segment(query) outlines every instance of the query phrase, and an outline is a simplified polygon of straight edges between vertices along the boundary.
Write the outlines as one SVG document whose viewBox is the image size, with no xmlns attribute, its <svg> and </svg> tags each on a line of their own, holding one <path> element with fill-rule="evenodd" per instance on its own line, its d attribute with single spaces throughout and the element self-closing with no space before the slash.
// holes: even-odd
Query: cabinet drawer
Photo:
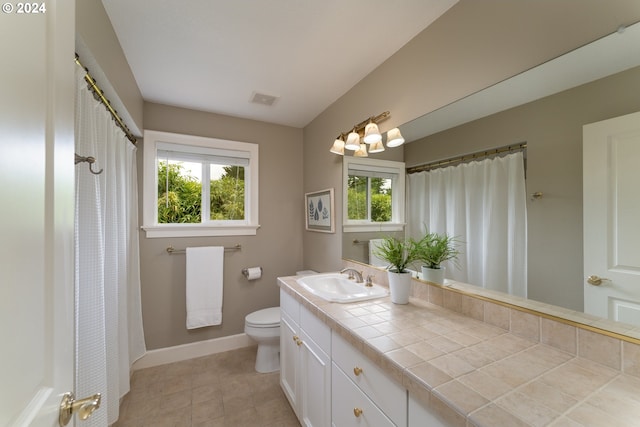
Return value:
<svg viewBox="0 0 640 427">
<path fill-rule="evenodd" d="M 405 388 L 392 379 L 365 356 L 335 332 L 332 336 L 332 360 L 345 374 L 355 384 L 397 425 L 407 425 L 407 392 Z"/>
<path fill-rule="evenodd" d="M 300 326 L 315 342 L 321 349 L 329 355 L 331 354 L 331 329 L 323 322 L 313 314 L 305 307 L 301 306 L 300 309 Z"/>
<path fill-rule="evenodd" d="M 381 411 L 376 406 L 334 363 L 332 366 L 332 424 L 336 427 L 347 427 L 351 426 L 364 427 L 392 427 L 396 425 Z"/>
<path fill-rule="evenodd" d="M 280 305 L 281 311 L 287 314 L 295 323 L 299 324 L 300 320 L 300 303 L 293 297 L 284 291 L 280 289 Z"/>
</svg>

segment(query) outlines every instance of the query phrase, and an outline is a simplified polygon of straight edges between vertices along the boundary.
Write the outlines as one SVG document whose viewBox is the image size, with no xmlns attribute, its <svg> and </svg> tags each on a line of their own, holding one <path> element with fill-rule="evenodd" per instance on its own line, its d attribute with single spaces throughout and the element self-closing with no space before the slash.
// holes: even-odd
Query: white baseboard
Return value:
<svg viewBox="0 0 640 427">
<path fill-rule="evenodd" d="M 203 341 L 159 349 L 147 351 L 142 357 L 135 361 L 132 367 L 132 371 L 155 366 L 191 359 L 217 353 L 228 351 L 251 346 L 257 344 L 244 333 L 235 335 L 229 336 Z"/>
</svg>

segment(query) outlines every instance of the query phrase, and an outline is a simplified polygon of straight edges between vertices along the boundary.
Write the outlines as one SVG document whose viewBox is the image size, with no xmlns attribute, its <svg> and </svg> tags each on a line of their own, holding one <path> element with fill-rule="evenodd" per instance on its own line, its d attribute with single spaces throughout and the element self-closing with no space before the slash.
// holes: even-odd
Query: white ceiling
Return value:
<svg viewBox="0 0 640 427">
<path fill-rule="evenodd" d="M 186 1 L 102 0 L 144 99 L 153 102 L 302 128 L 459 0 L 195 0 Z M 255 93 L 278 97 L 272 107 L 251 102 Z"/>
</svg>

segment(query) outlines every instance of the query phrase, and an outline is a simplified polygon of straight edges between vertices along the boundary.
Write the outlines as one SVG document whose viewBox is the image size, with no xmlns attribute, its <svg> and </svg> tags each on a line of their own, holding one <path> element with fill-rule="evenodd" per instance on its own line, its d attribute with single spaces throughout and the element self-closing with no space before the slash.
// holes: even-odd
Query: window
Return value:
<svg viewBox="0 0 640 427">
<path fill-rule="evenodd" d="M 405 165 L 401 162 L 345 157 L 343 165 L 343 219 L 345 232 L 368 231 L 398 231 L 403 229 L 404 219 Z"/>
<path fill-rule="evenodd" d="M 144 183 L 143 206 L 144 228 L 148 237 L 181 237 L 196 236 L 255 235 L 258 226 L 258 145 L 248 143 L 152 131 L 144 131 Z"/>
</svg>

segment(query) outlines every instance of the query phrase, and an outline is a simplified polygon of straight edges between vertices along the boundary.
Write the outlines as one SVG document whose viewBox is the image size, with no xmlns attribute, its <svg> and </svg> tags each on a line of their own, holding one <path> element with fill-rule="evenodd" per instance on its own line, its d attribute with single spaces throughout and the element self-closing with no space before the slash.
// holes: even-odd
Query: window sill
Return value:
<svg viewBox="0 0 640 427">
<path fill-rule="evenodd" d="M 208 226 L 197 224 L 186 224 L 184 225 L 166 225 L 144 226 L 140 227 L 146 232 L 146 238 L 184 237 L 202 237 L 225 236 L 256 235 L 260 225 L 244 225 L 217 227 Z"/>
<path fill-rule="evenodd" d="M 403 223 L 368 223 L 366 224 L 347 224 L 343 225 L 343 232 L 366 232 L 383 231 L 387 232 L 396 231 L 403 231 L 405 224 Z"/>
</svg>

